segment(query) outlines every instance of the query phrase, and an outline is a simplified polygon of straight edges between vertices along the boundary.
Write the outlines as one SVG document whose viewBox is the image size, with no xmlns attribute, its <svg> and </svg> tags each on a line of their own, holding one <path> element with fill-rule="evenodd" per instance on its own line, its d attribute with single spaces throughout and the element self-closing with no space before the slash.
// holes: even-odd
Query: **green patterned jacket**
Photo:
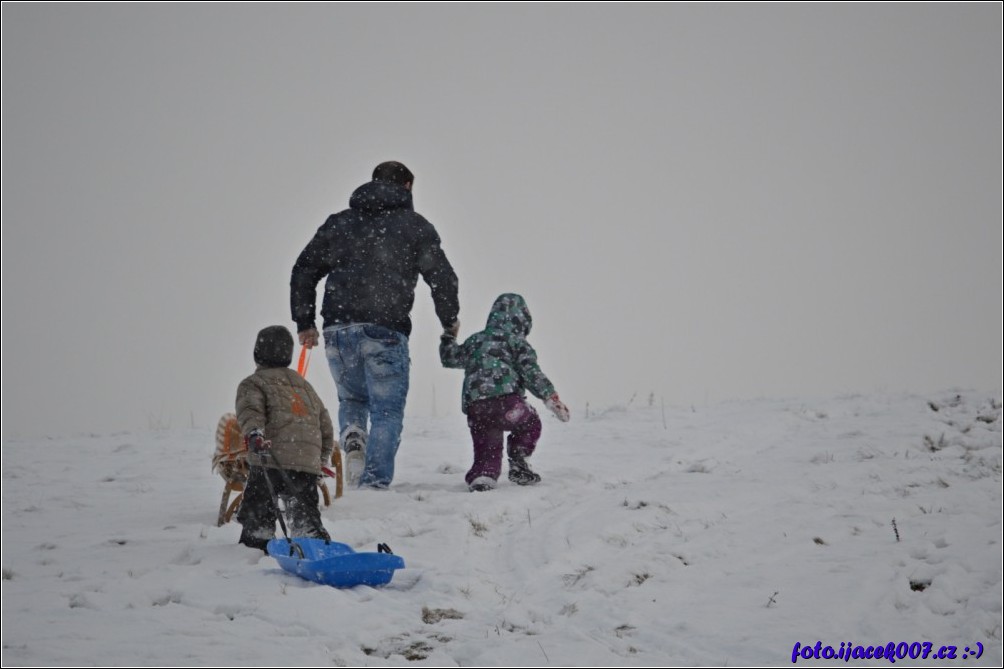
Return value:
<svg viewBox="0 0 1004 669">
<path fill-rule="evenodd" d="M 465 414 L 473 401 L 510 394 L 525 396 L 525 390 L 544 401 L 555 393 L 554 386 L 541 370 L 537 362 L 537 354 L 526 338 L 531 329 L 532 319 L 524 297 L 510 293 L 498 297 L 493 306 L 485 329 L 472 335 L 459 345 L 452 336 L 443 335 L 440 346 L 440 358 L 444 367 L 465 369 L 461 408 Z"/>
</svg>

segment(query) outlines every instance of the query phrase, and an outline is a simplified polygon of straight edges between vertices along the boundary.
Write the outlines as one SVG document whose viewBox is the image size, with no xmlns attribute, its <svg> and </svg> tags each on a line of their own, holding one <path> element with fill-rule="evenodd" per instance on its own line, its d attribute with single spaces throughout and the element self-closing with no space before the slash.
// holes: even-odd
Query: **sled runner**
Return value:
<svg viewBox="0 0 1004 669">
<path fill-rule="evenodd" d="M 216 448 L 212 462 L 213 471 L 218 472 L 225 482 L 218 514 L 217 525 L 221 526 L 230 521 L 240 505 L 249 471 L 247 460 L 248 451 L 234 413 L 227 413 L 220 418 L 216 433 Z M 334 470 L 336 499 L 342 496 L 342 466 L 340 450 L 336 442 L 331 459 Z M 317 483 L 323 498 L 324 507 L 331 506 L 331 497 L 326 483 L 322 480 Z M 237 495 L 231 502 L 230 497 L 235 491 Z"/>
<path fill-rule="evenodd" d="M 277 538 L 268 542 L 267 553 L 275 559 L 284 570 L 310 581 L 339 588 L 349 588 L 359 585 L 380 586 L 390 582 L 395 570 L 405 568 L 403 558 L 393 554 L 385 544 L 378 544 L 378 552 L 357 552 L 346 544 L 332 541 L 327 543 L 322 539 L 310 538 Z"/>
</svg>

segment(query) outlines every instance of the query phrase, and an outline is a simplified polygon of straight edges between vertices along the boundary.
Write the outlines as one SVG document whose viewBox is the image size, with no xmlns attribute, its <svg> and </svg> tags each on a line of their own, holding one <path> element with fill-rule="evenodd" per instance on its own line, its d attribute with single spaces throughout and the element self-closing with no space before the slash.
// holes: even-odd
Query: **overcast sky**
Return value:
<svg viewBox="0 0 1004 669">
<path fill-rule="evenodd" d="M 462 336 L 482 328 L 495 296 L 506 291 L 523 293 L 535 318 L 532 336 L 542 367 L 576 415 L 635 399 L 690 407 L 730 399 L 883 391 L 931 392 L 958 386 L 1000 392 L 1002 363 L 1002 9 L 995 2 L 963 4 L 430 5 L 356 4 L 3 4 L 2 422 L 4 438 L 211 424 L 232 407 L 237 383 L 252 370 L 253 337 L 261 326 L 290 323 L 288 285 L 294 258 L 329 214 L 340 210 L 381 160 L 401 160 L 415 172 L 415 208 L 434 223 L 460 278 Z M 411 414 L 459 415 L 461 372 L 438 368 L 438 329 L 427 287 L 420 283 L 413 315 Z M 309 377 L 334 412 L 337 396 L 322 353 L 313 352 Z"/>
</svg>

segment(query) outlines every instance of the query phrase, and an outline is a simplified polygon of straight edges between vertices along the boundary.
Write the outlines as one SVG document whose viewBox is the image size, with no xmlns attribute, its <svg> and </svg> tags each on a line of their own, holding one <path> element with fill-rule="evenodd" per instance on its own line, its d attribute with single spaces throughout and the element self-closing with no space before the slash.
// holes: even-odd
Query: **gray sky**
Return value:
<svg viewBox="0 0 1004 669">
<path fill-rule="evenodd" d="M 263 325 L 290 323 L 287 286 L 293 261 L 316 229 L 383 160 L 402 160 L 416 173 L 415 208 L 435 224 L 460 278 L 462 335 L 483 327 L 491 303 L 502 291 L 523 293 L 536 320 L 531 338 L 543 367 L 575 414 L 631 400 L 687 405 L 732 399 L 881 391 L 934 392 L 958 386 L 999 392 L 1002 366 L 1001 4 L 391 5 L 3 4 L 2 407 L 4 437 L 210 425 L 232 407 L 236 384 L 252 370 L 253 337 Z M 459 415 L 460 371 L 438 368 L 438 329 L 427 287 L 420 283 L 416 301 L 410 414 Z M 308 376 L 334 412 L 338 404 L 324 356 L 316 349 Z"/>
</svg>

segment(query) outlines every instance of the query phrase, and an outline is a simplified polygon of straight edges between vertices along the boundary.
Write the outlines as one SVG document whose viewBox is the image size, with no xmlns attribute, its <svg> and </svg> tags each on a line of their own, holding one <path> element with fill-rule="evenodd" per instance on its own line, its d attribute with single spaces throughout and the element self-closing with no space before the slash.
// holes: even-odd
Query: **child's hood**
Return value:
<svg viewBox="0 0 1004 669">
<path fill-rule="evenodd" d="M 518 294 L 508 293 L 499 296 L 495 301 L 490 312 L 487 323 L 487 329 L 496 329 L 514 333 L 520 336 L 525 337 L 529 335 L 532 325 L 532 318 L 524 298 Z"/>
</svg>

